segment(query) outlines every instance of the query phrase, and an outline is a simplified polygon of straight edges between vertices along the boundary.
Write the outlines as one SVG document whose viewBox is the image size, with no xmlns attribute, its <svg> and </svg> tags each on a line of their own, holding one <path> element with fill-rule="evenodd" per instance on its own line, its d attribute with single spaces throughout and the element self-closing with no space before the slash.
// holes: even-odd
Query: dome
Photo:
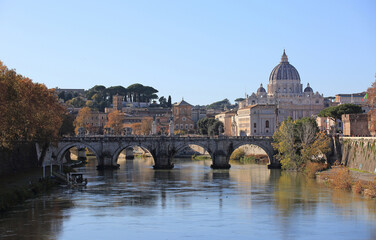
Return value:
<svg viewBox="0 0 376 240">
<path fill-rule="evenodd" d="M 260 86 L 257 91 L 257 93 L 266 93 L 266 90 L 264 89 L 262 84 L 260 84 Z"/>
<path fill-rule="evenodd" d="M 304 92 L 313 92 L 313 90 L 310 86 L 308 82 L 307 85 L 307 86 L 304 90 Z"/>
<path fill-rule="evenodd" d="M 282 56 L 280 64 L 277 65 L 272 71 L 269 78 L 269 81 L 278 80 L 299 80 L 300 82 L 300 77 L 298 72 L 295 67 L 291 65 L 288 61 L 287 55 L 285 53 L 285 49 Z"/>
</svg>

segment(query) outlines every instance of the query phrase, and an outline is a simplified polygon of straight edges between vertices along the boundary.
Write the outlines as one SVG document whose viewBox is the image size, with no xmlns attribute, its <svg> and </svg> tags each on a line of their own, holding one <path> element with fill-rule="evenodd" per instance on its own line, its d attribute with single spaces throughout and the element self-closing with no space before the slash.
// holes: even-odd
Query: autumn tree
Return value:
<svg viewBox="0 0 376 240">
<path fill-rule="evenodd" d="M 108 114 L 108 121 L 106 125 L 104 126 L 107 128 L 112 128 L 114 132 L 114 134 L 119 135 L 122 133 L 123 126 L 124 114 L 117 110 L 116 111 L 112 111 L 112 112 Z"/>
<path fill-rule="evenodd" d="M 141 135 L 141 124 L 139 121 L 138 123 L 134 123 L 130 125 L 130 127 L 132 130 L 132 134 L 135 135 Z"/>
<path fill-rule="evenodd" d="M 75 133 L 78 134 L 78 129 L 82 127 L 89 131 L 90 131 L 91 127 L 89 124 L 92 113 L 91 109 L 89 107 L 85 107 L 81 109 L 80 110 L 74 122 L 75 129 Z"/>
<path fill-rule="evenodd" d="M 152 128 L 152 119 L 143 119 L 141 122 L 141 132 L 143 135 L 147 135 L 151 134 Z"/>
<path fill-rule="evenodd" d="M 367 100 L 367 104 L 370 108 L 370 110 L 368 113 L 369 125 L 369 129 L 371 133 L 371 134 L 376 135 L 376 79 L 375 81 L 370 88 L 367 89 L 366 97 L 365 97 Z"/>
<path fill-rule="evenodd" d="M 277 131 L 273 134 L 273 148 L 278 151 L 277 158 L 280 162 L 283 169 L 301 170 L 308 161 L 314 162 L 318 162 L 322 160 L 324 154 L 330 151 L 330 138 L 323 132 L 319 131 L 316 121 L 312 118 L 305 118 L 294 121 L 290 118 L 283 122 Z"/>
<path fill-rule="evenodd" d="M 18 74 L 13 70 L 9 70 L 0 60 L 0 147 L 8 148 L 12 148 L 16 141 L 37 141 L 46 144 L 56 140 L 59 135 L 59 129 L 62 123 L 63 115 L 66 110 L 59 102 L 54 90 L 48 89 L 45 85 L 37 83 L 33 83 L 30 79 Z"/>
</svg>

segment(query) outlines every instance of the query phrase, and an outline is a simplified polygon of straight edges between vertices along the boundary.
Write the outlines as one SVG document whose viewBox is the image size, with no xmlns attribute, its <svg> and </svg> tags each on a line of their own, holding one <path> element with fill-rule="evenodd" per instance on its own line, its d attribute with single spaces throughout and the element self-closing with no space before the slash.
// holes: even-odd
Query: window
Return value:
<svg viewBox="0 0 376 240">
<path fill-rule="evenodd" d="M 183 124 L 180 124 L 180 129 L 184 129 L 184 128 Z"/>
<path fill-rule="evenodd" d="M 255 128 L 254 133 L 256 133 L 256 129 Z"/>
<path fill-rule="evenodd" d="M 182 120 L 185 121 L 186 121 L 186 117 L 183 117 Z"/>
<path fill-rule="evenodd" d="M 269 121 L 267 119 L 265 122 L 265 127 L 268 128 L 269 128 Z"/>
<path fill-rule="evenodd" d="M 188 124 L 185 124 L 185 129 L 188 129 Z"/>
<path fill-rule="evenodd" d="M 254 128 L 256 128 L 256 123 L 254 123 Z"/>
<path fill-rule="evenodd" d="M 190 123 L 190 128 L 193 129 L 193 125 L 191 124 Z"/>
<path fill-rule="evenodd" d="M 269 130 L 266 130 L 266 133 L 269 133 Z"/>
<path fill-rule="evenodd" d="M 180 128 L 179 127 L 178 123 L 177 125 L 176 123 L 176 129 Z"/>
</svg>

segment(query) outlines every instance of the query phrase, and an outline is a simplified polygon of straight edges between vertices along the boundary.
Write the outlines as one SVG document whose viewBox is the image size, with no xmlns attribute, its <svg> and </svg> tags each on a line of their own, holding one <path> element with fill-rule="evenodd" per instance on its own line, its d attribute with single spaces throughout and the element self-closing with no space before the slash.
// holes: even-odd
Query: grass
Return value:
<svg viewBox="0 0 376 240">
<path fill-rule="evenodd" d="M 349 170 L 358 172 L 363 173 L 370 173 L 376 175 L 376 173 L 369 172 L 364 170 L 361 170 L 353 168 L 349 168 Z"/>
<path fill-rule="evenodd" d="M 192 160 L 206 160 L 211 159 L 210 155 L 192 155 Z"/>
</svg>

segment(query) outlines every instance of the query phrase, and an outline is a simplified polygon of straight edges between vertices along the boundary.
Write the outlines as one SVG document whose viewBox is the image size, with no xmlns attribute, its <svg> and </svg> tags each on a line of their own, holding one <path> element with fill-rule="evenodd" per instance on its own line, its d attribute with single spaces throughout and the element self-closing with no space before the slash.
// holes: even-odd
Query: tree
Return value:
<svg viewBox="0 0 376 240">
<path fill-rule="evenodd" d="M 238 98 L 233 101 L 237 102 L 241 102 L 245 100 L 245 98 Z"/>
<path fill-rule="evenodd" d="M 152 126 L 152 119 L 143 119 L 141 122 L 141 134 L 146 135 L 147 135 L 151 134 Z"/>
<path fill-rule="evenodd" d="M 208 133 L 210 136 L 219 135 L 224 132 L 224 126 L 222 122 L 217 120 L 210 126 L 209 125 L 208 132 Z"/>
<path fill-rule="evenodd" d="M 171 96 L 169 95 L 167 103 L 167 107 L 171 108 L 172 107 L 172 103 Z"/>
<path fill-rule="evenodd" d="M 163 96 L 159 98 L 159 102 L 162 107 L 166 107 L 167 105 L 167 101 L 165 97 Z"/>
<path fill-rule="evenodd" d="M 367 104 L 370 108 L 370 110 L 368 113 L 369 124 L 369 128 L 370 132 L 374 135 L 376 134 L 376 79 L 375 81 L 370 88 L 367 89 L 366 97 L 365 97 L 367 100 Z"/>
<path fill-rule="evenodd" d="M 74 135 L 75 131 L 74 123 L 75 117 L 74 115 L 67 113 L 63 115 L 63 121 L 59 131 L 59 135 L 61 136 L 68 135 Z"/>
<path fill-rule="evenodd" d="M 13 70 L 9 70 L 0 60 L 0 147 L 11 149 L 17 141 L 37 141 L 41 143 L 45 146 L 51 142 L 57 140 L 59 135 L 59 129 L 62 123 L 63 115 L 66 110 L 59 102 L 54 90 L 48 89 L 44 84 L 33 83 L 30 79 L 18 74 Z"/>
<path fill-rule="evenodd" d="M 278 151 L 276 157 L 280 162 L 284 169 L 297 169 L 297 165 L 301 163 L 295 147 L 295 143 L 294 122 L 290 119 L 286 119 L 281 125 L 278 130 L 274 133 L 272 147 Z"/>
<path fill-rule="evenodd" d="M 64 100 L 65 102 L 65 91 L 63 91 L 58 94 L 58 98 Z"/>
<path fill-rule="evenodd" d="M 329 107 L 324 109 L 319 112 L 318 116 L 321 117 L 328 117 L 334 120 L 334 121 L 339 120 L 341 120 L 341 116 L 344 114 L 362 113 L 363 112 L 361 107 L 359 105 L 351 104 L 340 104 L 340 105 Z"/>
<path fill-rule="evenodd" d="M 89 123 L 91 116 L 91 112 L 92 112 L 90 108 L 89 107 L 85 107 L 81 109 L 80 110 L 74 122 L 75 129 L 75 133 L 78 134 L 78 129 L 82 127 L 89 131 L 91 130 L 91 125 L 90 127 Z"/>
<path fill-rule="evenodd" d="M 76 98 L 72 98 L 72 99 L 67 101 L 66 104 L 70 105 L 76 108 L 80 108 L 84 107 L 86 103 L 85 100 L 84 100 L 80 97 L 74 97 Z"/>
<path fill-rule="evenodd" d="M 134 123 L 130 126 L 132 129 L 132 134 L 135 135 L 141 135 L 141 123 Z"/>
<path fill-rule="evenodd" d="M 106 125 L 104 126 L 107 128 L 112 128 L 114 132 L 114 134 L 120 135 L 122 133 L 124 116 L 120 111 L 116 110 L 117 111 L 112 111 L 112 112 L 108 114 L 108 121 Z"/>
<path fill-rule="evenodd" d="M 221 122 L 215 119 L 213 118 L 201 118 L 197 123 L 198 130 L 201 135 L 219 135 L 219 127 L 222 126 L 222 131 L 223 129 L 223 123 L 221 124 Z"/>
<path fill-rule="evenodd" d="M 280 162 L 283 169 L 300 170 L 303 168 L 308 161 L 315 162 L 322 161 L 322 155 L 330 151 L 330 138 L 325 133 L 319 131 L 316 121 L 312 118 L 304 118 L 293 122 L 291 117 L 283 122 L 277 131 L 273 134 L 273 148 L 278 151 L 277 158 Z"/>
</svg>

